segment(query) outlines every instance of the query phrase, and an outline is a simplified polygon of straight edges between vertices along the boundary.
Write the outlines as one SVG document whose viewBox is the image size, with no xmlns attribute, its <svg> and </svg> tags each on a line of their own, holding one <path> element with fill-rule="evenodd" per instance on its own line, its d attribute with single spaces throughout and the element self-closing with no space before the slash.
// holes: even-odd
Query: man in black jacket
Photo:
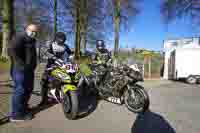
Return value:
<svg viewBox="0 0 200 133">
<path fill-rule="evenodd" d="M 12 122 L 16 122 L 21 121 L 28 120 L 32 119 L 33 115 L 28 112 L 28 102 L 30 98 L 33 89 L 34 75 L 34 71 L 36 67 L 37 63 L 37 57 L 36 48 L 35 43 L 36 45 L 36 39 L 35 39 L 38 29 L 37 25 L 31 24 L 26 27 L 26 29 L 25 34 L 14 37 L 11 44 L 10 45 L 9 50 L 8 48 L 9 56 L 13 59 L 12 70 L 12 80 L 13 78 L 15 84 L 14 91 L 12 98 L 12 102 L 11 107 L 12 105 L 12 110 L 10 120 Z"/>
</svg>

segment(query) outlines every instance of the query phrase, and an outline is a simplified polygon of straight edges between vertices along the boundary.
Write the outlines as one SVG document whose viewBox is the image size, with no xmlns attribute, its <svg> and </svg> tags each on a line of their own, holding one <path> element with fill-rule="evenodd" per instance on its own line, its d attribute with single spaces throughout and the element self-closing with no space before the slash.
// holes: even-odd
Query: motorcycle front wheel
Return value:
<svg viewBox="0 0 200 133">
<path fill-rule="evenodd" d="M 138 85 L 132 85 L 134 86 L 130 86 L 130 89 L 125 91 L 124 98 L 125 101 L 124 101 L 127 108 L 132 112 L 136 113 L 140 113 L 144 112 L 149 109 L 149 103 L 150 105 L 149 97 L 147 93 L 143 87 Z"/>
<path fill-rule="evenodd" d="M 70 91 L 65 94 L 63 94 L 63 98 L 62 105 L 64 114 L 67 119 L 72 120 L 76 119 L 78 114 L 78 109 L 79 105 L 78 98 L 78 93 L 75 91 Z"/>
</svg>

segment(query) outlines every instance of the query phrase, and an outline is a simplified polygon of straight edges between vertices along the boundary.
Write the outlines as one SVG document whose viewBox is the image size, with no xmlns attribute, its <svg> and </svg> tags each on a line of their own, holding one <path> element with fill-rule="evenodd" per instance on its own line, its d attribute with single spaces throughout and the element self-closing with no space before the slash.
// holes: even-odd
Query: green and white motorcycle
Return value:
<svg viewBox="0 0 200 133">
<path fill-rule="evenodd" d="M 50 69 L 49 67 L 47 71 L 48 73 L 48 93 L 49 97 L 52 97 L 62 104 L 64 115 L 65 115 L 67 119 L 76 119 L 76 118 L 78 114 L 79 107 L 78 94 L 78 84 L 81 77 L 81 74 L 78 65 L 74 63 L 68 62 L 69 63 L 64 63 L 60 61 L 56 60 Z"/>
</svg>

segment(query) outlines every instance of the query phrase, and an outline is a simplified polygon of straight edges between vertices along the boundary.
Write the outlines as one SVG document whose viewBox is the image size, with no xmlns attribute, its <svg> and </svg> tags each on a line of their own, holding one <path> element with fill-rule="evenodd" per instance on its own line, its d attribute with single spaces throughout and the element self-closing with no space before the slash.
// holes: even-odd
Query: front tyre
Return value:
<svg viewBox="0 0 200 133">
<path fill-rule="evenodd" d="M 135 113 L 140 113 L 144 112 L 149 109 L 149 103 L 150 105 L 149 97 L 147 93 L 143 87 L 138 85 L 132 85 L 134 86 L 130 86 L 130 89 L 125 91 L 124 98 L 126 107 L 131 111 Z"/>
<path fill-rule="evenodd" d="M 65 94 L 63 94 L 63 100 L 62 105 L 64 114 L 67 119 L 72 120 L 76 119 L 76 118 L 78 114 L 78 108 L 79 104 L 78 99 L 78 95 L 77 91 L 70 91 Z"/>
</svg>

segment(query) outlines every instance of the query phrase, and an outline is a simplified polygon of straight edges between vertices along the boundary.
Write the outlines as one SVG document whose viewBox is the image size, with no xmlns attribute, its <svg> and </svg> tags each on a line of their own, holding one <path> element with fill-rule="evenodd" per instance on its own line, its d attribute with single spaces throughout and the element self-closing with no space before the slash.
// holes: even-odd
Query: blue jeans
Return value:
<svg viewBox="0 0 200 133">
<path fill-rule="evenodd" d="M 26 107 L 25 105 L 26 108 L 31 97 L 32 92 L 34 88 L 34 70 L 27 70 L 25 76 L 25 86 L 26 90 L 25 91 L 25 103 Z"/>
<path fill-rule="evenodd" d="M 15 68 L 13 68 L 12 77 L 15 84 L 12 97 L 12 102 L 11 107 L 12 105 L 12 111 L 11 115 L 12 117 L 23 116 L 25 113 L 25 96 L 26 92 L 25 87 L 25 72 L 24 70 L 20 70 Z"/>
<path fill-rule="evenodd" d="M 14 117 L 22 116 L 26 114 L 27 112 L 27 108 L 28 102 L 30 99 L 33 90 L 34 84 L 34 70 L 21 70 L 14 68 L 13 67 L 13 72 L 12 77 L 15 83 L 14 92 L 12 98 L 12 105 L 11 103 L 12 108 L 12 112 L 11 116 Z"/>
<path fill-rule="evenodd" d="M 14 66 L 12 57 L 10 57 L 11 64 L 10 67 L 10 74 L 11 78 L 13 78 L 13 66 L 14 68 L 13 64 Z M 13 80 L 14 79 L 12 79 L 12 80 Z"/>
</svg>

